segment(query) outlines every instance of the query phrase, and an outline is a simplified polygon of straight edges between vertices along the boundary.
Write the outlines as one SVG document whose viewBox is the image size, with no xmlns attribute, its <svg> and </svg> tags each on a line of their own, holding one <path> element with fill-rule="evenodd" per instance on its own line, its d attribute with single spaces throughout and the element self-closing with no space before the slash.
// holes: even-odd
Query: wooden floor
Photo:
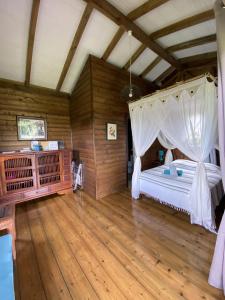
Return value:
<svg viewBox="0 0 225 300">
<path fill-rule="evenodd" d="M 224 299 L 220 291 L 206 284 L 216 236 L 196 225 L 190 225 L 188 216 L 145 198 L 138 201 L 132 201 L 128 189 L 122 193 L 107 197 L 99 201 L 94 200 L 82 192 L 62 196 L 50 197 L 18 206 L 16 216 L 17 234 L 16 289 L 16 298 L 21 300 L 46 299 L 56 300 L 61 299 L 135 299 Z"/>
</svg>

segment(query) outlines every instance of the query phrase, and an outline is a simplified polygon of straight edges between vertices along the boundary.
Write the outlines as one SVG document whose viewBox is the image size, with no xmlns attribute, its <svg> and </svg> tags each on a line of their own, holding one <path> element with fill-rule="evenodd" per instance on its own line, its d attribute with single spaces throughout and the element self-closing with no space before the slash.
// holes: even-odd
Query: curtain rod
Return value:
<svg viewBox="0 0 225 300">
<path fill-rule="evenodd" d="M 178 85 L 184 84 L 189 82 L 194 81 L 198 79 L 206 77 L 206 78 L 210 78 L 211 80 L 215 82 L 216 78 L 217 77 L 215 77 L 209 73 L 205 73 L 205 74 L 200 75 L 189 79 L 177 82 L 171 86 L 167 87 L 163 89 L 156 90 L 155 92 L 148 94 L 140 98 L 141 99 L 127 101 L 128 104 L 135 102 L 136 102 L 143 99 L 148 97 L 151 96 L 155 95 L 160 92 L 172 89 L 175 87 L 180 86 Z"/>
</svg>

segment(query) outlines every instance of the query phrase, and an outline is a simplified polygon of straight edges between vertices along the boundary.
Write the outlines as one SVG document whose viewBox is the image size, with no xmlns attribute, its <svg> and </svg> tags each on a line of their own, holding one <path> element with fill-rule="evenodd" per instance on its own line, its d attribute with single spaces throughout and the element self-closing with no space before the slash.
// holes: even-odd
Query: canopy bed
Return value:
<svg viewBox="0 0 225 300">
<path fill-rule="evenodd" d="M 207 74 L 200 77 L 196 78 L 157 92 L 134 102 L 129 102 L 129 107 L 134 148 L 136 157 L 135 156 L 134 170 L 132 178 L 132 197 L 138 199 L 141 193 L 145 194 L 171 206 L 185 211 L 190 213 L 191 223 L 202 225 L 209 230 L 214 231 L 215 227 L 214 209 L 222 195 L 221 178 L 221 172 L 219 167 L 212 164 L 205 163 L 211 151 L 214 149 L 218 139 L 217 115 L 217 92 L 213 77 Z M 166 157 L 166 162 L 164 166 L 141 172 L 141 158 L 152 144 L 157 137 L 163 146 L 168 149 Z M 172 158 L 171 149 L 177 148 L 193 161 L 180 160 L 172 162 Z M 169 176 L 166 170 L 172 166 L 181 170 L 181 176 Z"/>
</svg>

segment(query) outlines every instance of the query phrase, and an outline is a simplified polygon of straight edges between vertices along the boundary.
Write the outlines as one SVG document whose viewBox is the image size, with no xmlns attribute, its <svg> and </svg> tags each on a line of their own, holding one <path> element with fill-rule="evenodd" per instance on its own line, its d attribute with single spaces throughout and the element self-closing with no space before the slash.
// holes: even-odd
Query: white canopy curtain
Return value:
<svg viewBox="0 0 225 300">
<path fill-rule="evenodd" d="M 132 195 L 135 199 L 139 198 L 140 191 L 139 186 L 139 180 L 138 180 L 141 170 L 141 161 L 140 157 L 144 155 L 145 153 L 155 140 L 157 136 L 159 131 L 158 126 L 156 121 L 156 117 L 158 112 L 156 111 L 154 106 L 149 103 L 144 103 L 130 108 L 131 122 L 131 126 L 134 146 L 135 158 L 134 169 L 132 177 Z"/>
<path fill-rule="evenodd" d="M 165 158 L 165 164 L 168 164 L 172 162 L 173 160 L 173 155 L 171 150 L 175 149 L 175 148 L 165 136 L 162 132 L 163 131 L 160 131 L 158 137 L 157 137 L 160 143 L 163 147 L 167 149 L 166 155 Z"/>
<path fill-rule="evenodd" d="M 206 76 L 200 78 L 169 89 L 168 90 L 159 92 L 135 102 L 129 104 L 134 145 L 138 161 L 135 161 L 134 172 L 132 180 L 132 197 L 137 199 L 140 193 L 138 180 L 141 169 L 140 162 L 140 158 L 151 145 L 160 130 L 163 134 L 170 142 L 175 147 L 179 149 L 186 155 L 198 163 L 196 174 L 194 178 L 190 198 L 192 203 L 191 218 L 191 222 L 202 225 L 210 230 L 214 230 L 214 210 L 211 206 L 211 196 L 204 164 L 204 161 L 214 147 L 217 135 L 217 107 L 216 88 L 213 82 L 208 82 Z M 151 134 L 151 139 L 147 134 L 147 129 Z M 144 107 L 145 113 L 141 112 Z M 143 132 L 143 125 L 146 131 Z"/>
<path fill-rule="evenodd" d="M 217 44 L 218 52 L 217 56 L 218 64 L 218 118 L 219 140 L 219 145 L 220 159 L 222 174 L 223 185 L 225 189 L 225 41 L 224 37 L 225 19 L 225 8 L 223 8 L 223 3 L 225 7 L 225 1 L 217 0 L 215 3 L 214 8 L 216 20 L 217 32 Z M 214 254 L 209 276 L 209 283 L 215 287 L 223 289 L 224 294 L 225 296 L 225 213 L 222 219 L 218 233 Z"/>
</svg>

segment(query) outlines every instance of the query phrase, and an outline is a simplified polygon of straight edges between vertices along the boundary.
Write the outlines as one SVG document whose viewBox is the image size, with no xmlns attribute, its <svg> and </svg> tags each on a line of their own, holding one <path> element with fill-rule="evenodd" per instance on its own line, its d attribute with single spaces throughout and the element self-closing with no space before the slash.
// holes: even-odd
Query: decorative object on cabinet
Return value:
<svg viewBox="0 0 225 300">
<path fill-rule="evenodd" d="M 44 118 L 30 117 L 21 116 L 17 116 L 17 122 L 18 136 L 18 140 L 46 140 L 47 138 L 47 123 L 45 119 Z"/>
<path fill-rule="evenodd" d="M 24 153 L 4 154 L 0 154 L 0 169 L 1 173 L 0 186 L 0 206 L 6 204 L 13 203 L 17 203 L 44 196 L 72 188 L 71 167 L 71 151 L 67 150 L 60 150 L 58 151 L 47 151 Z"/>
</svg>

